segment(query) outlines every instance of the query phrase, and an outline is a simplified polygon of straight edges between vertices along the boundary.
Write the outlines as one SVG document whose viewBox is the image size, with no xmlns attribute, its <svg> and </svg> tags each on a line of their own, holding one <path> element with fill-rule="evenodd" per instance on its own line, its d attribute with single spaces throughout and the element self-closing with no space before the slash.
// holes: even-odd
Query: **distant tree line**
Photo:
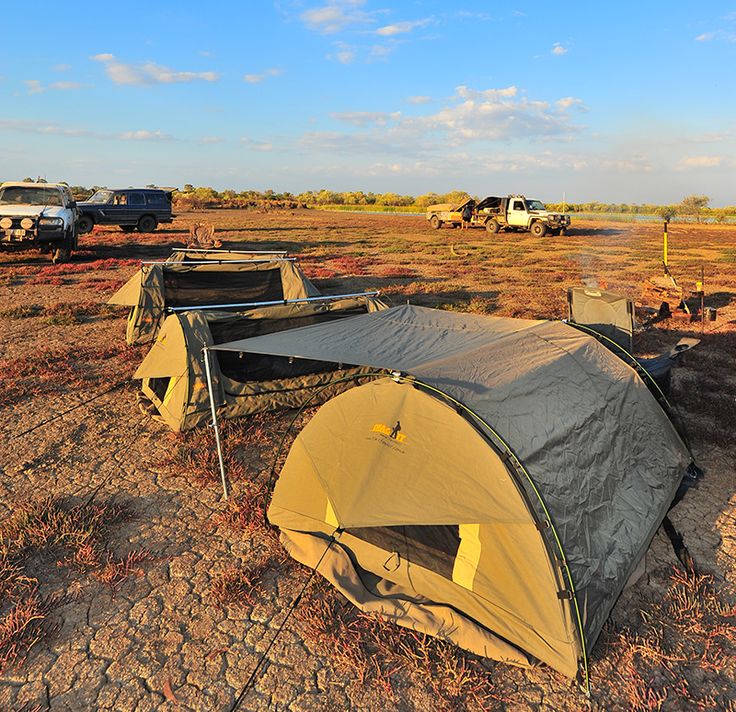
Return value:
<svg viewBox="0 0 736 712">
<path fill-rule="evenodd" d="M 210 187 L 197 187 L 186 183 L 181 190 L 174 191 L 173 196 L 175 207 L 180 210 L 218 208 L 250 208 L 265 209 L 323 207 L 363 208 L 374 205 L 377 210 L 385 208 L 423 209 L 430 205 L 442 203 L 459 204 L 472 197 L 480 199 L 460 189 L 441 194 L 432 192 L 416 196 L 398 194 L 393 192 L 381 193 L 357 191 L 332 191 L 325 189 L 298 193 L 248 190 L 241 191 L 229 190 L 218 191 Z M 736 216 L 736 206 L 709 208 L 710 198 L 704 195 L 693 194 L 685 197 L 680 203 L 667 205 L 652 204 L 606 203 L 595 201 L 580 203 L 546 203 L 548 210 L 576 213 L 655 215 L 667 220 L 679 217 L 720 222 Z M 85 200 L 103 186 L 70 186 L 77 200 Z M 41 178 L 24 178 L 25 182 L 47 182 Z"/>
</svg>

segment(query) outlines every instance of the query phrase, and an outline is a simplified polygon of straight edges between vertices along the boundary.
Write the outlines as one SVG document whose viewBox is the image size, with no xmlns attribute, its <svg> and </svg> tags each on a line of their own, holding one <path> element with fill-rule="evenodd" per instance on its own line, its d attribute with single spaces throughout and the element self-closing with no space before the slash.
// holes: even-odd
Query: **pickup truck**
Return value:
<svg viewBox="0 0 736 712">
<path fill-rule="evenodd" d="M 547 234 L 556 235 L 563 235 L 570 224 L 569 216 L 558 213 L 548 212 L 541 201 L 528 199 L 522 195 L 512 195 L 503 197 L 489 196 L 480 201 L 470 200 L 458 205 L 444 204 L 428 206 L 426 217 L 432 228 L 438 229 L 447 223 L 456 226 L 460 225 L 462 212 L 466 205 L 471 204 L 472 210 L 471 227 L 484 227 L 489 233 L 497 233 L 501 231 L 528 231 L 538 238 Z"/>
<path fill-rule="evenodd" d="M 37 249 L 43 253 L 51 253 L 53 263 L 63 262 L 69 259 L 73 250 L 77 248 L 78 232 L 78 213 L 76 204 L 68 185 L 61 183 L 5 182 L 0 185 L 0 250 L 20 250 Z"/>
</svg>

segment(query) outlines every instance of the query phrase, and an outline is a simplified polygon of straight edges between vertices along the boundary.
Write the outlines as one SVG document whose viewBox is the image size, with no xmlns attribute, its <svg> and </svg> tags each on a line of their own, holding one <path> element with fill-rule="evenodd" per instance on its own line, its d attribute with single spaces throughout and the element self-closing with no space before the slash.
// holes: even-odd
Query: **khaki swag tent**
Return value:
<svg viewBox="0 0 736 712">
<path fill-rule="evenodd" d="M 283 301 L 319 296 L 319 291 L 305 276 L 293 258 L 275 258 L 265 257 L 253 259 L 206 260 L 144 263 L 139 271 L 111 297 L 108 303 L 130 307 L 126 335 L 127 344 L 148 343 L 154 339 L 167 313 L 178 308 L 195 308 L 204 306 Z"/>
<path fill-rule="evenodd" d="M 287 256 L 287 251 L 235 250 L 223 249 L 183 248 L 174 248 L 171 255 L 166 260 L 166 262 L 207 261 L 225 261 L 240 260 L 251 258 L 268 257 L 272 259 L 282 258 Z"/>
<path fill-rule="evenodd" d="M 139 402 L 144 409 L 176 431 L 185 431 L 211 420 L 203 347 L 209 347 L 218 342 L 270 333 L 376 311 L 387 308 L 375 292 L 352 296 L 318 297 L 306 302 L 259 307 L 236 312 L 216 310 L 196 310 L 173 313 L 166 318 L 150 351 L 133 376 L 142 380 Z M 226 418 L 240 417 L 267 410 L 288 407 L 299 407 L 317 387 L 361 370 L 353 368 L 336 368 L 334 364 L 317 361 L 294 361 L 286 358 L 213 351 L 210 360 L 212 377 L 219 417 Z M 324 390 L 320 403 L 354 384 L 344 382 Z"/>
<path fill-rule="evenodd" d="M 635 371 L 589 335 L 563 323 L 496 318 L 403 306 L 380 312 L 260 337 L 215 348 L 367 366 L 395 373 L 347 391 L 322 406 L 294 442 L 276 484 L 269 510 L 270 521 L 280 528 L 283 543 L 294 558 L 316 569 L 361 609 L 377 612 L 401 625 L 452 641 L 479 655 L 524 666 L 539 660 L 588 686 L 587 656 L 623 587 L 643 557 L 692 460 L 667 415 Z"/>
</svg>

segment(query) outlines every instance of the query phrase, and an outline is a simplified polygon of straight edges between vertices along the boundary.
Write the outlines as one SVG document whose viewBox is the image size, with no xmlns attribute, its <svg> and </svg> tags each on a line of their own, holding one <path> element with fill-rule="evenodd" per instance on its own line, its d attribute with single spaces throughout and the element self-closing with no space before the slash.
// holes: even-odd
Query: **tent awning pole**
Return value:
<svg viewBox="0 0 736 712">
<path fill-rule="evenodd" d="M 228 499 L 228 491 L 221 440 L 219 426 L 217 418 L 217 412 L 211 372 L 210 357 L 210 352 L 208 348 L 204 346 L 203 351 L 205 367 L 212 418 L 212 426 L 214 430 L 223 492 L 223 500 Z"/>
<path fill-rule="evenodd" d="M 189 248 L 173 248 L 174 252 L 198 253 L 217 254 L 233 254 L 256 255 L 264 254 L 265 255 L 287 255 L 287 250 L 254 250 L 250 251 L 244 250 L 215 249 Z"/>
<path fill-rule="evenodd" d="M 173 312 L 202 310 L 255 307 L 271 306 L 304 303 L 324 302 L 344 299 L 364 297 L 375 297 L 380 295 L 380 291 L 367 292 L 313 297 L 244 303 L 220 304 L 176 307 L 169 307 L 168 311 Z"/>
<path fill-rule="evenodd" d="M 178 261 L 174 260 L 152 261 L 141 261 L 141 265 L 176 265 L 180 266 L 197 265 L 202 265 L 225 264 L 229 265 L 236 264 L 247 264 L 277 262 L 295 262 L 297 258 L 289 257 L 282 257 L 249 259 L 237 260 L 194 260 Z"/>
</svg>

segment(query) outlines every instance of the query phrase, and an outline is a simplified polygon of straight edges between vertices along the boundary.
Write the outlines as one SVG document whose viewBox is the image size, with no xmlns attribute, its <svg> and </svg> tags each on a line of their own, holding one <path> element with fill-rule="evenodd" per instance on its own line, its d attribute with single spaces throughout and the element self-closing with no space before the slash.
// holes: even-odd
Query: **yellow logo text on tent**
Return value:
<svg viewBox="0 0 736 712">
<path fill-rule="evenodd" d="M 405 443 L 408 437 L 401 430 L 400 421 L 397 421 L 395 425 L 392 427 L 382 423 L 378 423 L 374 424 L 371 431 L 392 439 L 399 443 Z"/>
</svg>

